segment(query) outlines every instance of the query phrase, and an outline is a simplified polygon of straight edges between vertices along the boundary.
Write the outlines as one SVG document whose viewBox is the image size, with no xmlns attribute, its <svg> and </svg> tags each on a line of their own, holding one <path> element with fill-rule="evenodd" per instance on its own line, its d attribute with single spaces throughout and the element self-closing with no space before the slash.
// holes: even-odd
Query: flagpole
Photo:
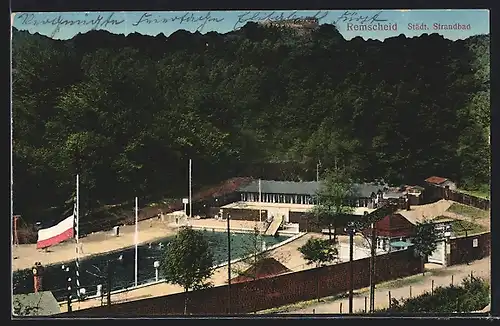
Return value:
<svg viewBox="0 0 500 326">
<path fill-rule="evenodd" d="M 138 283 L 138 199 L 136 196 L 135 201 L 135 237 L 134 235 L 135 241 L 135 264 L 134 268 L 135 274 L 135 287 L 137 287 Z"/>
<path fill-rule="evenodd" d="M 79 237 L 79 176 L 77 173 L 76 178 L 76 200 L 74 210 L 76 228 L 75 226 L 76 251 L 76 283 L 77 297 L 80 298 L 80 292 L 79 271 L 79 260 L 80 256 Z"/>
<path fill-rule="evenodd" d="M 192 215 L 192 159 L 189 159 L 189 216 L 191 219 Z"/>
</svg>

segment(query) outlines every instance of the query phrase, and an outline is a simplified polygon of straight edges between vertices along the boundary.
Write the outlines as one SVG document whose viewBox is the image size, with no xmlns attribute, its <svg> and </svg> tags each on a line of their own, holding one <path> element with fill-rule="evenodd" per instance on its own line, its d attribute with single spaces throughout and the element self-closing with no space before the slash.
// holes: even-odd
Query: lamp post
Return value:
<svg viewBox="0 0 500 326">
<path fill-rule="evenodd" d="M 120 257 L 116 259 L 108 260 L 107 263 L 107 306 L 111 306 L 111 300 L 112 282 L 112 274 L 114 265 L 116 265 L 112 263 L 121 262 L 122 262 L 123 259 L 121 254 Z"/>
<path fill-rule="evenodd" d="M 349 275 L 350 273 L 349 280 L 349 314 L 352 314 L 353 310 L 353 289 L 354 285 L 353 280 L 353 262 L 354 240 L 353 242 L 354 235 L 356 231 L 353 223 L 349 222 L 345 230 L 349 235 Z"/>
<path fill-rule="evenodd" d="M 374 223 L 371 223 L 371 242 L 370 269 L 370 312 L 373 313 L 375 309 L 375 270 L 376 250 L 376 243 L 377 239 L 375 225 Z"/>
</svg>

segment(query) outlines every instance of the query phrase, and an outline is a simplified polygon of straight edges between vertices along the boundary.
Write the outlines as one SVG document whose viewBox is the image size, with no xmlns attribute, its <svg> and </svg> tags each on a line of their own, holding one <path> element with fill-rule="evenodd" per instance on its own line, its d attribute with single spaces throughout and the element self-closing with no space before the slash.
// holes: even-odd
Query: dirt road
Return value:
<svg viewBox="0 0 500 326">
<path fill-rule="evenodd" d="M 435 288 L 441 286 L 448 286 L 453 282 L 457 284 L 472 273 L 477 276 L 490 280 L 490 257 L 488 257 L 474 262 L 469 265 L 458 265 L 445 268 L 441 267 L 433 268 L 425 273 L 425 277 L 421 274 L 380 284 L 376 289 L 375 296 L 375 309 L 388 307 L 389 301 L 389 290 L 391 293 L 391 297 L 396 299 L 405 298 L 412 296 L 417 296 L 431 290 L 433 283 Z M 319 303 L 312 301 L 261 312 L 263 313 L 299 314 L 344 313 L 348 313 L 348 299 L 346 295 L 346 298 L 330 301 L 327 297 L 324 302 Z M 369 289 L 364 289 L 355 291 L 353 301 L 353 312 L 363 312 L 365 308 L 365 296 L 369 306 Z"/>
</svg>

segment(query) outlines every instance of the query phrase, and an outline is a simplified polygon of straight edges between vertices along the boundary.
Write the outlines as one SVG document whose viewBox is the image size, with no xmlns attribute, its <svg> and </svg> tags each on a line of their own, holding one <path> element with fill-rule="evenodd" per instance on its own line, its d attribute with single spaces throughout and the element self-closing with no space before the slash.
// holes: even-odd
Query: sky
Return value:
<svg viewBox="0 0 500 326">
<path fill-rule="evenodd" d="M 357 36 L 367 39 L 376 39 L 381 40 L 403 34 L 409 37 L 419 36 L 425 33 L 437 33 L 451 40 L 464 39 L 471 36 L 481 34 L 489 34 L 489 11 L 484 9 L 403 10 L 349 10 L 267 11 L 169 11 L 134 12 L 66 12 L 14 13 L 12 19 L 14 27 L 34 33 L 38 33 L 57 39 L 69 39 L 79 33 L 83 33 L 93 30 L 107 30 L 113 33 L 126 35 L 136 32 L 142 34 L 155 36 L 162 33 L 168 36 L 177 30 L 182 29 L 193 32 L 198 31 L 205 33 L 212 31 L 224 33 L 240 28 L 248 21 L 278 20 L 285 18 L 298 18 L 310 16 L 318 17 L 320 24 L 335 24 L 345 39 L 351 39 Z"/>
</svg>

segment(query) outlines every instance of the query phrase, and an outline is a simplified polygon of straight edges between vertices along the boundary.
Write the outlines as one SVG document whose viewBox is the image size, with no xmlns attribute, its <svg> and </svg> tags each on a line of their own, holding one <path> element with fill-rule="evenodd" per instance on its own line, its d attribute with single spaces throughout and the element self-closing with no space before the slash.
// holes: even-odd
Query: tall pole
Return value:
<svg viewBox="0 0 500 326">
<path fill-rule="evenodd" d="M 350 240 L 349 244 L 350 252 L 349 275 L 350 273 L 349 282 L 349 314 L 353 314 L 353 286 L 354 288 L 353 279 L 354 275 L 353 270 L 353 253 L 354 247 L 353 243 L 354 243 L 353 239 L 354 235 L 354 230 L 351 226 L 349 230 L 349 236 Z"/>
<path fill-rule="evenodd" d="M 192 217 L 192 159 L 189 159 L 189 217 Z"/>
<path fill-rule="evenodd" d="M 75 262 L 76 268 L 75 267 L 76 279 L 76 286 L 77 296 L 79 300 L 80 298 L 80 287 L 79 272 L 80 268 L 79 263 L 80 257 L 79 234 L 79 176 L 77 173 L 76 178 L 76 197 L 74 205 L 74 209 L 75 229 L 76 251 L 76 258 Z"/>
<path fill-rule="evenodd" d="M 320 166 L 319 161 L 316 166 L 316 181 L 319 181 L 319 164 Z"/>
<path fill-rule="evenodd" d="M 19 217 L 20 216 L 16 215 L 14 217 L 14 244 L 17 246 L 19 243 L 17 227 L 18 223 Z"/>
<path fill-rule="evenodd" d="M 258 182 L 259 194 L 259 207 L 262 203 L 262 195 L 261 184 L 261 180 L 260 178 Z M 259 222 L 262 222 L 262 210 L 260 206 L 259 209 Z"/>
<path fill-rule="evenodd" d="M 111 304 L 111 284 L 112 286 L 111 277 L 111 269 L 112 263 L 111 265 L 109 259 L 107 262 L 107 306 L 110 306 Z"/>
<path fill-rule="evenodd" d="M 138 284 L 138 197 L 136 197 L 135 200 L 135 232 L 134 236 L 135 246 L 135 263 L 134 267 L 135 283 L 134 283 L 136 288 Z"/>
<path fill-rule="evenodd" d="M 227 310 L 229 315 L 231 311 L 231 243 L 230 222 L 230 215 L 228 214 L 226 219 L 227 219 L 227 237 L 228 245 L 227 243 L 228 251 L 228 305 Z"/>
<path fill-rule="evenodd" d="M 10 213 L 11 217 L 14 218 L 14 204 L 13 200 L 14 196 L 13 187 L 13 152 L 11 149 L 10 154 L 10 194 L 11 198 Z M 12 149 L 13 135 L 13 126 L 14 122 L 13 121 L 12 106 L 11 104 L 10 111 L 10 143 Z M 11 69 L 10 80 L 11 78 L 11 86 L 13 82 L 13 73 L 17 70 Z M 13 87 L 10 87 L 10 99 L 12 105 L 12 98 L 13 93 L 12 91 Z M 12 29 L 14 18 L 12 18 L 12 23 L 10 31 L 11 42 L 12 40 Z M 14 257 L 13 250 L 13 246 L 11 246 L 11 257 Z M 12 51 L 10 51 L 10 62 L 12 62 Z M 11 233 L 12 231 L 12 224 L 11 226 Z"/>
<path fill-rule="evenodd" d="M 373 222 L 371 225 L 371 246 L 370 267 L 370 312 L 374 312 L 375 306 L 375 273 L 376 239 L 376 233 L 375 227 Z"/>
</svg>

